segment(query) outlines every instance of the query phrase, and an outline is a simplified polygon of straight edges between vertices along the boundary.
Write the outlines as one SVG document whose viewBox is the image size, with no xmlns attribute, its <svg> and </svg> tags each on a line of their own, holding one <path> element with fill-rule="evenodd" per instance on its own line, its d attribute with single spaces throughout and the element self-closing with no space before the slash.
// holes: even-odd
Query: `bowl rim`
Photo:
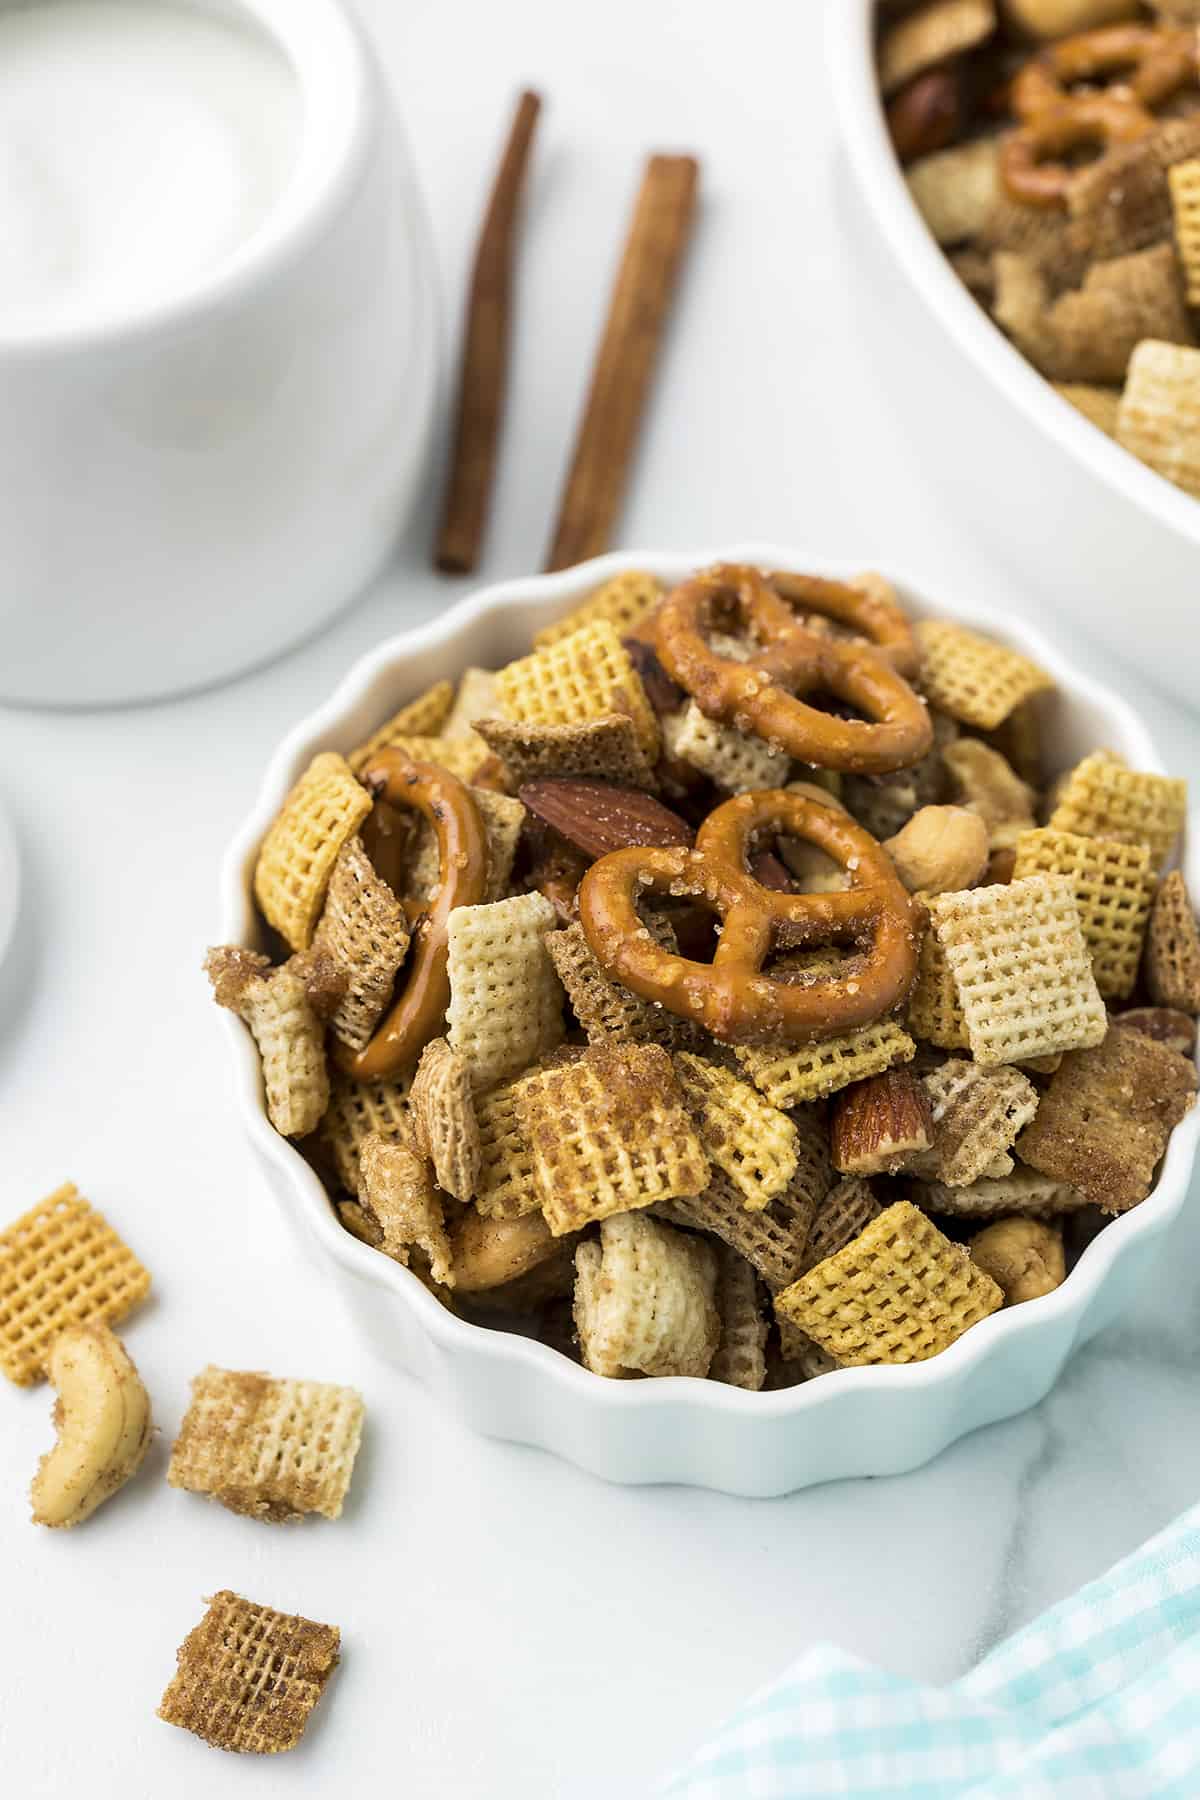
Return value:
<svg viewBox="0 0 1200 1800">
<path fill-rule="evenodd" d="M 262 1105 L 259 1060 L 251 1035 L 234 1015 L 212 1009 L 230 1047 L 241 1118 L 256 1148 L 290 1185 L 300 1201 L 306 1228 L 348 1274 L 392 1292 L 398 1305 L 408 1305 L 437 1349 L 477 1354 L 558 1385 L 567 1396 L 620 1411 L 668 1406 L 677 1411 L 790 1418 L 858 1396 L 937 1388 L 962 1380 L 1007 1339 L 1068 1318 L 1081 1320 L 1129 1238 L 1157 1236 L 1173 1222 L 1185 1199 L 1200 1126 L 1199 1106 L 1173 1131 L 1156 1187 L 1141 1204 L 1111 1221 L 1088 1245 L 1066 1281 L 1051 1294 L 982 1319 L 946 1350 L 920 1363 L 851 1367 L 787 1389 L 753 1392 L 708 1379 L 657 1376 L 630 1383 L 604 1380 L 537 1340 L 460 1319 L 439 1303 L 410 1271 L 372 1250 L 339 1225 L 322 1182 L 295 1146 L 271 1128 Z M 434 619 L 390 637 L 356 661 L 326 701 L 291 728 L 270 758 L 257 799 L 230 842 L 220 870 L 220 943 L 246 942 L 255 915 L 248 877 L 258 845 L 300 768 L 320 749 L 379 679 L 422 652 L 449 651 L 478 621 L 534 608 L 551 617 L 610 577 L 631 569 L 646 569 L 670 581 L 719 560 L 808 569 L 838 579 L 879 567 L 918 607 L 972 626 L 1020 649 L 1049 671 L 1063 689 L 1105 713 L 1123 735 L 1127 753 L 1146 771 L 1165 772 L 1149 732 L 1125 700 L 1076 668 L 1035 628 L 971 604 L 941 605 L 930 597 L 938 589 L 885 559 L 830 557 L 761 542 L 688 552 L 618 551 L 554 574 L 511 579 L 482 587 Z M 1189 861 L 1189 878 L 1200 888 L 1200 851 Z"/>
<path fill-rule="evenodd" d="M 915 288 L 960 350 L 986 373 L 1025 417 L 1104 484 L 1200 548 L 1200 502 L 1142 464 L 1079 414 L 1010 342 L 964 288 L 916 208 L 889 138 L 875 68 L 873 31 L 877 0 L 829 0 L 826 10 L 826 47 L 843 143 L 884 238 Z"/>
</svg>

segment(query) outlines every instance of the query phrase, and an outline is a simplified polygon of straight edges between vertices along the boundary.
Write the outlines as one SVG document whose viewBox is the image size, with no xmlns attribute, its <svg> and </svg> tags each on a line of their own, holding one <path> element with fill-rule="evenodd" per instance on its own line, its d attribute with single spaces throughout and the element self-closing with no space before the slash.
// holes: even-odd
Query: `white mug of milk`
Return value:
<svg viewBox="0 0 1200 1800">
<path fill-rule="evenodd" d="M 7 0 L 0 4 L 0 699 L 57 703 L 113 702 L 199 686 L 261 661 L 314 629 L 355 594 L 384 560 L 404 521 L 426 449 L 436 381 L 436 326 L 429 237 L 398 122 L 360 37 L 333 0 Z"/>
</svg>

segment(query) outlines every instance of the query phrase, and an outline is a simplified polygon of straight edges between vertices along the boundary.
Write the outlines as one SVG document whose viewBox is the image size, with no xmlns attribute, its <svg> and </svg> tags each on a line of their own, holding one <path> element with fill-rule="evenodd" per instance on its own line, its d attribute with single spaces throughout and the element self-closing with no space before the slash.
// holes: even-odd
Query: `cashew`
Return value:
<svg viewBox="0 0 1200 1800">
<path fill-rule="evenodd" d="M 1026 1217 L 1009 1217 L 988 1226 L 971 1240 L 969 1249 L 972 1260 L 999 1285 L 1004 1293 L 1006 1307 L 1049 1294 L 1065 1279 L 1065 1256 L 1061 1230 L 1057 1225 Z"/>
<path fill-rule="evenodd" d="M 931 806 L 920 808 L 896 835 L 883 844 L 895 864 L 899 876 L 910 892 L 938 893 L 960 891 L 976 885 L 986 869 L 989 845 L 987 825 L 977 814 L 959 806 Z"/>
<path fill-rule="evenodd" d="M 81 1522 L 132 1476 L 144 1457 L 152 1433 L 149 1397 L 134 1365 L 118 1339 L 106 1325 L 69 1326 L 53 1341 L 46 1372 L 59 1397 L 53 1414 L 58 1436 L 55 1446 L 41 1460 L 31 1488 L 34 1522 L 50 1527 L 71 1527 Z"/>
<path fill-rule="evenodd" d="M 516 1219 L 488 1219 L 468 1210 L 451 1231 L 452 1264 L 458 1293 L 479 1292 L 503 1285 L 525 1274 L 554 1254 L 562 1240 L 553 1237 L 541 1212 L 534 1212 Z"/>
</svg>

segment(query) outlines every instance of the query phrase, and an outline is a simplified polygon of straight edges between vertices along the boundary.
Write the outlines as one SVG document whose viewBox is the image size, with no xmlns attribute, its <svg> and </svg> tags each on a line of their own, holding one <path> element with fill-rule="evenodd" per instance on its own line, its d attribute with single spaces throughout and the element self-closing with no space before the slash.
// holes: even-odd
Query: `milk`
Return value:
<svg viewBox="0 0 1200 1800">
<path fill-rule="evenodd" d="M 111 323 L 179 295 L 227 262 L 261 226 L 283 191 L 296 155 L 302 115 L 298 86 L 283 55 L 248 26 L 167 0 L 35 0 L 32 4 L 0 6 L 0 333 Z"/>
</svg>

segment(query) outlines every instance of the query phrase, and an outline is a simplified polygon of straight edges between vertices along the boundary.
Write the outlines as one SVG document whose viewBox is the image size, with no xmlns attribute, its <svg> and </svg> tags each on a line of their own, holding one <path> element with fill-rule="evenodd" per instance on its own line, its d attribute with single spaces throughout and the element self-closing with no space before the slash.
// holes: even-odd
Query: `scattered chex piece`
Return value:
<svg viewBox="0 0 1200 1800">
<path fill-rule="evenodd" d="M 608 780 L 618 784 L 649 789 L 655 785 L 652 762 L 641 745 L 632 719 L 624 714 L 614 713 L 564 724 L 548 725 L 499 719 L 481 719 L 476 723 L 479 734 L 503 763 L 512 787 L 547 777 L 577 777 Z"/>
<path fill-rule="evenodd" d="M 475 1104 L 480 1146 L 480 1169 L 474 1197 L 477 1210 L 484 1219 L 513 1220 L 541 1210 L 541 1191 L 535 1171 L 533 1155 L 519 1123 L 516 1104 L 517 1082 L 503 1083 L 478 1098 Z"/>
<path fill-rule="evenodd" d="M 591 1047 L 576 1059 L 547 1066 L 520 1082 L 515 1095 L 518 1123 L 532 1150 L 546 1221 L 557 1236 L 590 1222 L 665 1199 L 701 1194 L 709 1179 L 709 1162 L 687 1112 L 667 1052 L 655 1045 L 609 1045 Z"/>
<path fill-rule="evenodd" d="M 948 1216 L 983 1220 L 1007 1216 L 1050 1217 L 1077 1211 L 1089 1203 L 1086 1197 L 1060 1179 L 1042 1174 L 1029 1167 L 1015 1166 L 1010 1174 L 996 1178 L 981 1178 L 969 1185 L 952 1187 L 940 1182 L 914 1182 L 912 1196 L 925 1211 Z"/>
<path fill-rule="evenodd" d="M 214 1748 L 241 1753 L 275 1754 L 295 1748 L 339 1658 L 340 1634 L 338 1628 L 276 1611 L 223 1589 L 208 1600 L 208 1611 L 177 1652 L 178 1669 L 162 1698 L 157 1717 L 192 1733 Z"/>
<path fill-rule="evenodd" d="M 117 1323 L 143 1299 L 150 1288 L 150 1275 L 104 1218 L 78 1192 L 73 1183 L 66 1183 L 0 1232 L 0 1371 L 18 1386 L 30 1386 L 45 1377 L 47 1357 L 55 1337 L 68 1326 Z"/>
<path fill-rule="evenodd" d="M 837 1182 L 817 1208 L 809 1234 L 803 1268 L 805 1272 L 843 1249 L 857 1237 L 882 1209 L 868 1182 L 858 1177 L 847 1177 Z"/>
<path fill-rule="evenodd" d="M 393 747 L 401 740 L 417 737 L 434 737 L 442 731 L 454 701 L 454 686 L 449 680 L 442 680 L 403 706 L 364 743 L 348 755 L 349 766 L 357 775 L 380 750 Z"/>
<path fill-rule="evenodd" d="M 715 1253 L 709 1245 L 641 1213 L 625 1213 L 602 1221 L 599 1241 L 581 1243 L 576 1253 L 575 1322 L 584 1364 L 595 1373 L 616 1378 L 629 1373 L 705 1377 L 721 1337 L 721 1321 L 715 1301 L 717 1270 Z"/>
<path fill-rule="evenodd" d="M 894 1019 L 885 1018 L 836 1038 L 805 1045 L 736 1046 L 735 1056 L 755 1085 L 773 1106 L 785 1109 L 809 1102 L 912 1059 L 916 1044 Z"/>
<path fill-rule="evenodd" d="M 422 1053 L 408 1096 L 416 1148 L 432 1165 L 437 1185 L 459 1201 L 471 1200 L 479 1184 L 481 1157 L 479 1128 L 472 1100 L 471 1079 L 464 1059 L 450 1048 L 444 1037 L 433 1040 Z"/>
<path fill-rule="evenodd" d="M 656 577 L 641 571 L 626 571 L 605 583 L 577 607 L 562 618 L 540 629 L 533 637 L 534 649 L 542 649 L 599 620 L 611 624 L 619 634 L 628 633 L 641 622 L 661 597 L 663 589 Z"/>
<path fill-rule="evenodd" d="M 915 629 L 923 654 L 920 682 L 930 704 L 968 726 L 990 731 L 1000 725 L 1016 707 L 1032 695 L 1053 688 L 1053 679 L 1027 657 L 961 626 L 945 620 L 921 620 Z"/>
<path fill-rule="evenodd" d="M 751 1210 L 760 1210 L 787 1189 L 798 1167 L 797 1128 L 786 1115 L 763 1100 L 754 1088 L 724 1067 L 690 1052 L 682 1052 L 674 1058 L 675 1072 L 688 1110 L 712 1165 L 724 1171 Z"/>
<path fill-rule="evenodd" d="M 1107 999 L 1127 996 L 1135 983 L 1149 916 L 1152 891 L 1150 852 L 1146 846 L 1046 829 L 1025 831 L 1016 839 L 1013 877 L 1017 880 L 1040 873 L 1070 876 L 1098 990 Z"/>
<path fill-rule="evenodd" d="M 382 1252 L 408 1267 L 414 1248 L 426 1259 L 433 1281 L 452 1287 L 454 1283 L 450 1248 L 446 1234 L 442 1203 L 434 1188 L 426 1161 L 418 1152 L 410 1126 L 401 1135 L 386 1138 L 376 1132 L 369 1135 L 361 1146 L 359 1196 L 363 1208 L 382 1229 Z"/>
<path fill-rule="evenodd" d="M 845 1248 L 817 1265 L 776 1298 L 776 1311 L 844 1365 L 912 1362 L 940 1353 L 972 1325 L 1001 1307 L 1004 1295 L 992 1279 L 974 1265 L 966 1251 L 946 1238 L 915 1206 L 900 1201 L 882 1212 Z"/>
<path fill-rule="evenodd" d="M 577 1019 L 591 1043 L 616 1042 L 651 1042 L 673 1047 L 687 1041 L 694 1033 L 687 1021 L 612 981 L 603 971 L 577 921 L 564 929 L 550 932 L 544 942 Z M 674 934 L 666 921 L 656 920 L 646 928 L 662 938 L 665 948 L 676 949 Z"/>
<path fill-rule="evenodd" d="M 392 994 L 396 976 L 408 952 L 410 932 L 404 908 L 386 882 L 376 872 L 357 835 L 345 845 L 333 867 L 313 946 L 328 953 L 345 981 L 344 991 L 328 1020 L 335 1036 L 355 1051 L 367 1044 Z"/>
<path fill-rule="evenodd" d="M 1018 1155 L 1031 1167 L 1074 1188 L 1107 1213 L 1123 1213 L 1146 1198 L 1171 1131 L 1195 1102 L 1196 1067 L 1182 1055 L 1135 1030 L 1112 1030 L 1100 1047 L 1067 1055 L 1041 1099 L 1036 1117 L 1017 1143 Z"/>
<path fill-rule="evenodd" d="M 544 936 L 556 920 L 552 904 L 538 893 L 527 893 L 504 900 L 453 910 L 448 923 L 450 1002 L 447 1011 L 447 1041 L 464 1059 L 476 1088 L 484 1088 L 524 1068 L 554 1047 L 562 1038 L 562 990 L 545 945 Z"/>
<path fill-rule="evenodd" d="M 642 750 L 653 759 L 660 743 L 658 725 L 639 678 L 611 623 L 600 619 L 570 633 L 553 644 L 506 666 L 497 674 L 496 693 L 501 712 L 512 721 L 549 725 L 566 724 L 622 712 L 632 718 Z"/>
<path fill-rule="evenodd" d="M 329 1104 L 320 1125 L 321 1142 L 333 1161 L 340 1184 L 352 1195 L 358 1194 L 360 1177 L 359 1162 L 362 1145 L 373 1132 L 389 1138 L 404 1137 L 409 1129 L 408 1082 L 383 1079 L 361 1082 L 335 1070 L 331 1078 Z"/>
<path fill-rule="evenodd" d="M 972 1056 L 983 1068 L 1098 1044 L 1107 1029 L 1107 1016 L 1094 979 L 1070 877 L 1040 874 L 1017 881 L 931 898 L 930 916 L 956 985 Z"/>
<path fill-rule="evenodd" d="M 263 915 L 294 950 L 305 949 L 312 941 L 333 867 L 344 845 L 353 837 L 371 809 L 372 797 L 358 781 L 343 757 L 327 751 L 316 756 L 290 792 L 262 842 L 254 874 L 254 893 Z"/>
<path fill-rule="evenodd" d="M 716 1304 L 721 1326 L 720 1340 L 708 1371 L 709 1378 L 752 1391 L 762 1390 L 766 1377 L 766 1347 L 769 1325 L 759 1297 L 759 1288 L 754 1270 L 742 1257 L 723 1244 L 716 1246 L 717 1266 Z"/>
<path fill-rule="evenodd" d="M 1200 496 L 1200 349 L 1148 339 L 1137 346 L 1131 357 L 1117 420 L 1116 441 L 1159 474 L 1193 495 Z"/>
<path fill-rule="evenodd" d="M 1154 900 L 1146 946 L 1146 977 L 1151 996 L 1158 1006 L 1170 1008 L 1192 1015 L 1200 1013 L 1200 936 L 1183 875 L 1176 869 L 1165 877 Z"/>
<path fill-rule="evenodd" d="M 1009 1152 L 1021 1130 L 1031 1121 L 1038 1107 L 1038 1092 L 1026 1076 L 1013 1067 L 982 1068 L 962 1058 L 951 1058 L 923 1079 L 933 1118 L 933 1147 L 914 1156 L 907 1165 L 914 1175 L 952 1187 L 967 1187 L 985 1177 L 1011 1173 L 1013 1163 Z"/>
<path fill-rule="evenodd" d="M 680 712 L 665 719 L 662 726 L 665 748 L 671 757 L 708 775 L 719 787 L 730 794 L 784 786 L 792 763 L 784 752 L 775 750 L 761 738 L 745 734 L 704 714 L 692 699 Z"/>
<path fill-rule="evenodd" d="M 340 1516 L 359 1447 L 364 1411 L 361 1396 L 353 1389 L 318 1382 L 272 1378 L 260 1372 L 229 1371 L 211 1365 L 194 1378 L 190 1403 L 172 1451 L 167 1477 L 171 1486 L 210 1496 L 232 1511 L 270 1522 L 282 1522 L 313 1512 L 333 1520 Z"/>
<path fill-rule="evenodd" d="M 330 1100 L 323 1025 L 312 1004 L 297 958 L 272 969 L 267 958 L 234 945 L 210 949 L 204 961 L 218 1004 L 236 1012 L 246 1022 L 259 1050 L 268 1112 L 271 1123 L 283 1137 L 304 1137 L 317 1128 Z"/>
<path fill-rule="evenodd" d="M 1068 775 L 1059 790 L 1048 824 L 1050 829 L 1147 846 L 1155 870 L 1163 865 L 1182 829 L 1186 818 L 1186 781 L 1129 769 L 1120 757 L 1108 751 L 1097 751 L 1084 758 Z"/>
</svg>

